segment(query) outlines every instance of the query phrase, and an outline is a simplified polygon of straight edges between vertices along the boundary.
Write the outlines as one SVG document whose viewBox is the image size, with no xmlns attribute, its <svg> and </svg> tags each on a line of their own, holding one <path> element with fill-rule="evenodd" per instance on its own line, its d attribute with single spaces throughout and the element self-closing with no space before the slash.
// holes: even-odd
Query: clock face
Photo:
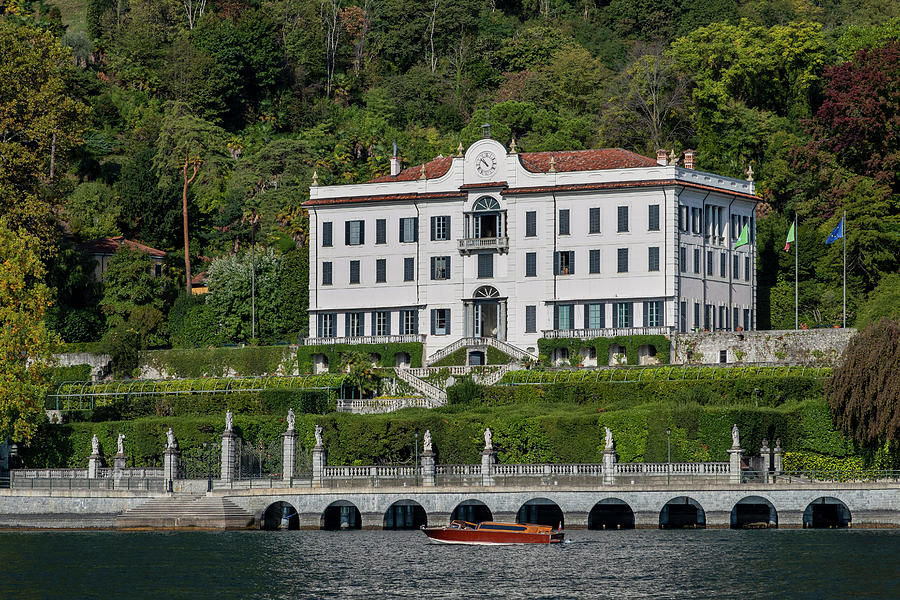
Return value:
<svg viewBox="0 0 900 600">
<path fill-rule="evenodd" d="M 488 177 L 496 171 L 497 167 L 497 158 L 491 151 L 483 151 L 476 156 L 475 161 L 475 166 L 478 173 L 484 177 Z"/>
</svg>

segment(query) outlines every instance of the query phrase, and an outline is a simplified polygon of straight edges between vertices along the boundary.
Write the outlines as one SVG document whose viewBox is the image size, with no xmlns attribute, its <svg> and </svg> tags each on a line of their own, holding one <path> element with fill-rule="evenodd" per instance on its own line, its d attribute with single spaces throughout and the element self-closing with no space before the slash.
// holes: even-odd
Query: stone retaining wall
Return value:
<svg viewBox="0 0 900 600">
<path fill-rule="evenodd" d="M 854 328 L 841 329 L 779 330 L 732 332 L 679 333 L 672 335 L 672 364 L 696 363 L 742 363 L 778 362 L 832 364 L 838 360 L 846 348 L 851 337 L 857 332 Z M 721 354 L 724 350 L 726 361 L 721 361 Z"/>
</svg>

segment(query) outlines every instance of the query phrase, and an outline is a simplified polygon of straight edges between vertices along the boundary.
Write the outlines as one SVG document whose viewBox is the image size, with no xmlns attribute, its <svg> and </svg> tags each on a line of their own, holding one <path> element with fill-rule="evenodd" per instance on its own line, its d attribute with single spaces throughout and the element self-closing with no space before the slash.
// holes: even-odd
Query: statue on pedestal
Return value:
<svg viewBox="0 0 900 600">
<path fill-rule="evenodd" d="M 125 434 L 119 433 L 117 440 L 117 451 L 119 455 L 124 455 L 124 441 L 126 437 Z"/>
<path fill-rule="evenodd" d="M 780 438 L 776 438 L 775 443 L 775 450 L 780 451 L 781 451 L 781 440 Z"/>
<path fill-rule="evenodd" d="M 738 428 L 736 424 L 734 424 L 731 432 L 732 436 L 733 443 L 732 448 L 740 448 L 740 437 Z"/>
<path fill-rule="evenodd" d="M 430 432 L 431 431 L 427 429 L 423 437 L 423 450 L 425 453 L 429 453 L 433 452 L 432 439 Z"/>
<path fill-rule="evenodd" d="M 287 415 L 287 431 L 292 433 L 295 429 L 295 415 L 293 409 L 289 408 Z"/>
<path fill-rule="evenodd" d="M 175 439 L 173 431 L 170 426 L 166 433 L 167 438 L 166 449 L 171 449 L 173 450 L 177 448 L 177 443 Z"/>
<path fill-rule="evenodd" d="M 316 425 L 314 430 L 314 434 L 316 442 L 316 447 L 323 447 L 322 433 L 323 429 L 320 425 Z"/>
<path fill-rule="evenodd" d="M 225 432 L 229 432 L 229 433 L 233 431 L 233 413 L 229 408 L 226 413 L 225 426 Z"/>
<path fill-rule="evenodd" d="M 493 450 L 492 443 L 492 433 L 490 428 L 486 428 L 484 434 L 485 446 L 484 450 L 488 451 Z"/>
<path fill-rule="evenodd" d="M 612 433 L 610 428 L 605 427 L 605 450 L 614 450 L 614 445 Z"/>
<path fill-rule="evenodd" d="M 761 452 L 766 452 L 769 450 L 768 441 L 765 437 L 761 443 Z"/>
<path fill-rule="evenodd" d="M 92 453 L 92 455 L 99 455 L 99 440 L 96 434 L 94 434 L 91 441 Z"/>
</svg>

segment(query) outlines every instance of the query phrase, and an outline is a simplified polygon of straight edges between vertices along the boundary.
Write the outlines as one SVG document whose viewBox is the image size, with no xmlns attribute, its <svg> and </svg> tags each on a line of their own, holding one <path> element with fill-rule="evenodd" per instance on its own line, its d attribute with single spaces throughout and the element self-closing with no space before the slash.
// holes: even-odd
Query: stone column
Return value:
<svg viewBox="0 0 900 600">
<path fill-rule="evenodd" d="M 283 450 L 283 470 L 282 479 L 286 482 L 292 482 L 296 464 L 296 430 L 290 429 L 282 434 Z"/>
<path fill-rule="evenodd" d="M 326 461 L 326 452 L 323 445 L 318 444 L 313 448 L 312 455 L 312 487 L 321 487 L 323 483 L 323 478 Z"/>
<path fill-rule="evenodd" d="M 422 478 L 422 486 L 434 487 L 436 483 L 435 470 L 435 456 L 432 450 L 425 450 L 421 456 Z"/>
<path fill-rule="evenodd" d="M 783 471 L 782 454 L 781 441 L 779 437 L 775 443 L 775 447 L 773 453 L 773 471 L 775 475 L 780 475 Z"/>
<path fill-rule="evenodd" d="M 164 478 L 167 483 L 167 490 L 172 491 L 172 481 L 177 478 L 178 474 L 180 451 L 175 447 L 167 447 L 164 452 L 163 460 Z"/>
<path fill-rule="evenodd" d="M 93 479 L 98 478 L 99 474 L 99 469 L 102 465 L 102 456 L 98 453 L 93 453 L 89 456 L 88 473 L 88 478 Z"/>
<path fill-rule="evenodd" d="M 230 483 L 234 480 L 235 476 L 236 442 L 236 435 L 231 431 L 226 430 L 222 436 L 221 473 L 221 478 L 224 483 Z"/>
<path fill-rule="evenodd" d="M 127 455 L 123 453 L 117 453 L 114 457 L 114 465 L 113 467 L 114 471 L 121 471 L 125 469 L 127 464 Z"/>
<path fill-rule="evenodd" d="M 729 471 L 730 475 L 729 479 L 731 483 L 740 483 L 742 478 L 741 469 L 741 457 L 743 450 L 739 447 L 733 447 L 728 450 L 729 458 Z"/>
<path fill-rule="evenodd" d="M 487 486 L 494 486 L 494 466 L 497 462 L 497 452 L 491 449 L 485 449 L 482 453 L 482 485 Z"/>
<path fill-rule="evenodd" d="M 767 440 L 763 440 L 762 446 L 760 450 L 760 454 L 762 466 L 762 474 L 761 472 L 762 479 L 765 483 L 769 483 L 770 479 L 770 472 L 772 451 L 768 446 Z"/>
<path fill-rule="evenodd" d="M 616 453 L 614 449 L 605 449 L 602 453 L 602 464 L 603 484 L 613 484 L 615 481 L 616 457 Z"/>
</svg>

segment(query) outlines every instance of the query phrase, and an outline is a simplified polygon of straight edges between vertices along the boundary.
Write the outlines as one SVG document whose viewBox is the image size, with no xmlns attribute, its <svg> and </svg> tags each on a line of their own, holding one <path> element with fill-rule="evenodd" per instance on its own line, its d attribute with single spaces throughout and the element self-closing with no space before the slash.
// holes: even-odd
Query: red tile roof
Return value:
<svg viewBox="0 0 900 600">
<path fill-rule="evenodd" d="M 304 206 L 310 206 L 340 204 L 401 200 L 454 199 L 466 199 L 465 195 L 453 192 L 436 192 L 432 193 L 408 193 L 366 196 L 359 196 L 332 198 L 326 198 L 310 200 L 303 203 Z"/>
<path fill-rule="evenodd" d="M 670 186 L 674 185 L 737 196 L 749 200 L 760 201 L 759 197 L 745 192 L 724 189 L 692 182 L 671 179 L 667 180 L 654 180 L 614 182 L 590 184 L 575 184 L 559 186 L 545 186 L 514 188 L 509 188 L 503 191 L 503 195 L 529 194 L 534 193 L 584 191 L 611 189 Z"/>
<path fill-rule="evenodd" d="M 520 162 L 527 171 L 538 173 L 546 173 L 550 171 L 550 161 L 553 156 L 555 171 L 561 172 L 648 167 L 659 166 L 656 160 L 619 148 L 606 149 L 523 153 L 518 154 Z"/>
<path fill-rule="evenodd" d="M 425 163 L 425 175 L 426 179 L 433 179 L 438 178 L 446 174 L 449 170 L 452 164 L 453 156 L 439 157 Z M 413 181 L 418 180 L 421 176 L 422 164 L 403 169 L 397 176 L 386 175 L 370 180 L 369 183 L 374 183 L 400 181 Z"/>
<path fill-rule="evenodd" d="M 109 238 L 98 238 L 78 245 L 77 249 L 93 254 L 114 254 L 124 246 L 147 254 L 156 258 L 165 258 L 166 252 L 148 246 L 136 241 L 126 239 L 123 235 Z"/>
</svg>

